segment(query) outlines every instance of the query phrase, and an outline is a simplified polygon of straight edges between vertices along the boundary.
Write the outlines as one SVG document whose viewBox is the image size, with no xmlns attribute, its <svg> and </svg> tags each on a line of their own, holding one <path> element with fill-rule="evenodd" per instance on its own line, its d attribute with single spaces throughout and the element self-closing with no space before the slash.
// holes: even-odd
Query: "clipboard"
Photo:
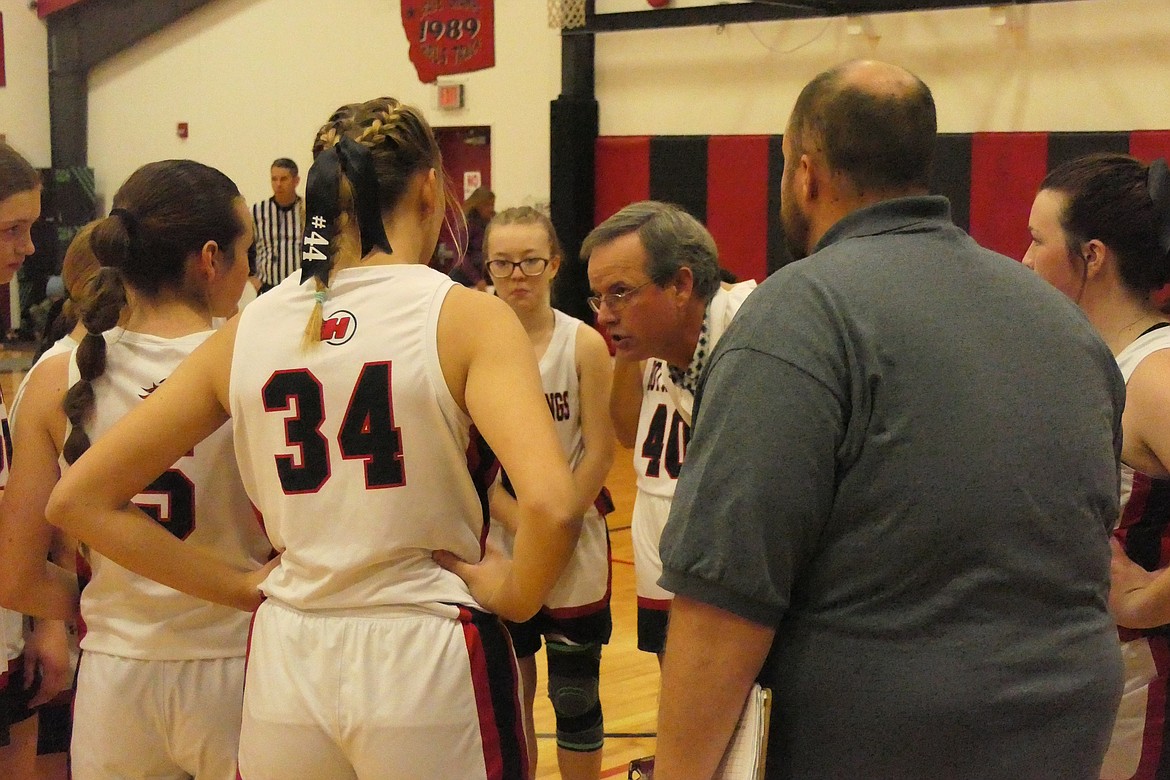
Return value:
<svg viewBox="0 0 1170 780">
<path fill-rule="evenodd" d="M 727 748 L 713 776 L 713 780 L 763 780 L 765 771 L 772 702 L 772 691 L 755 683 L 750 691 Z M 628 776 L 629 780 L 653 780 L 654 755 L 631 761 Z"/>
<path fill-rule="evenodd" d="M 726 751 L 714 775 L 714 780 L 764 780 L 772 701 L 772 691 L 755 683 L 750 691 Z"/>
</svg>

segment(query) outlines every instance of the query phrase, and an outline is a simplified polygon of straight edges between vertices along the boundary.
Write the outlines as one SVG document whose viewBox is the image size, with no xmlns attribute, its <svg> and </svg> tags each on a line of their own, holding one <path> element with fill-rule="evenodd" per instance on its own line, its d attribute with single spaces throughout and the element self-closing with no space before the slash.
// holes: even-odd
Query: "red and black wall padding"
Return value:
<svg viewBox="0 0 1170 780">
<path fill-rule="evenodd" d="M 741 278 L 761 279 L 788 261 L 779 216 L 782 165 L 781 136 L 776 135 L 705 136 L 614 136 L 597 138 L 595 165 L 595 224 L 629 203 L 649 198 L 680 204 L 707 225 L 719 245 L 722 263 Z M 1127 153 L 1145 160 L 1170 156 L 1170 129 L 1124 132 L 1047 132 L 940 134 L 931 189 L 950 198 L 954 221 L 983 245 L 1019 260 L 1029 244 L 1027 221 L 1034 196 L 1047 171 L 1069 159 L 1100 150 Z"/>
</svg>

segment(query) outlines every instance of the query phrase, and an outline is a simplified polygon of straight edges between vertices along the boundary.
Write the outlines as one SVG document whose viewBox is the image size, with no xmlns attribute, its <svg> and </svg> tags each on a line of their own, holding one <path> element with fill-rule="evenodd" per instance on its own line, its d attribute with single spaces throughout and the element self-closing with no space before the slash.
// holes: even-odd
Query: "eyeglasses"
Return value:
<svg viewBox="0 0 1170 780">
<path fill-rule="evenodd" d="M 609 308 L 611 312 L 618 310 L 628 303 L 628 297 L 654 282 L 652 280 L 632 288 L 618 292 L 611 292 L 598 296 L 594 296 L 587 298 L 587 302 L 592 311 L 599 314 L 603 304 Z"/>
<path fill-rule="evenodd" d="M 491 276 L 499 278 L 507 278 L 513 274 L 514 269 L 518 267 L 523 275 L 533 277 L 541 275 L 547 267 L 549 260 L 546 258 L 532 257 L 516 262 L 499 259 L 489 261 L 486 265 Z"/>
</svg>

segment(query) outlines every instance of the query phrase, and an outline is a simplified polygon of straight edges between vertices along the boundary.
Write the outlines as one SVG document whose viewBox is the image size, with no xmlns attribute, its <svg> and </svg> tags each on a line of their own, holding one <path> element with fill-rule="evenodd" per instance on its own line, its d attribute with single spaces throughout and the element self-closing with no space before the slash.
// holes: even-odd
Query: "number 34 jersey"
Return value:
<svg viewBox="0 0 1170 780">
<path fill-rule="evenodd" d="M 87 630 L 81 645 L 84 650 L 143 660 L 188 660 L 241 657 L 245 654 L 250 614 L 206 602 L 140 576 L 91 551 L 87 554 L 93 574 L 81 594 L 81 610 Z M 259 569 L 272 552 L 250 506 L 233 459 L 230 426 L 224 425 L 183 457 L 135 498 L 133 502 L 179 539 L 211 551 L 240 568 Z M 171 339 L 114 328 L 106 333 L 107 359 L 105 372 L 94 381 L 95 405 L 85 431 L 93 442 L 159 387 L 186 356 L 211 335 L 211 330 Z M 74 351 L 69 368 L 71 385 L 80 379 Z"/>
<path fill-rule="evenodd" d="M 483 491 L 489 483 L 473 481 L 469 456 L 475 449 L 470 420 L 450 394 L 439 364 L 436 333 L 440 309 L 453 283 L 444 275 L 418 264 L 344 268 L 336 272 L 323 306 L 321 342 L 304 349 L 300 338 L 314 304 L 314 285 L 292 276 L 248 306 L 240 316 L 234 351 L 230 395 L 237 456 L 247 491 L 259 509 L 272 542 L 282 553 L 280 564 L 261 586 L 267 595 L 299 609 L 375 609 L 409 604 L 440 614 L 453 614 L 451 604 L 476 605 L 462 580 L 434 564 L 431 551 L 443 548 L 471 562 L 481 558 L 484 517 Z M 495 473 L 481 467 L 485 481 Z"/>
</svg>

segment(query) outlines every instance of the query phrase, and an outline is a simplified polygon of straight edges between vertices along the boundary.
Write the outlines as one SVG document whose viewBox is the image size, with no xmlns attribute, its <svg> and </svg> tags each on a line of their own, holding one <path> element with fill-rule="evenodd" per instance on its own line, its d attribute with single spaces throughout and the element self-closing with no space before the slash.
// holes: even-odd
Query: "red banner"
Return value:
<svg viewBox="0 0 1170 780">
<path fill-rule="evenodd" d="M 0 87 L 6 86 L 6 77 L 4 55 L 3 15 L 0 12 Z"/>
<path fill-rule="evenodd" d="M 409 45 L 409 56 L 422 82 L 433 83 L 438 76 L 456 74 L 494 67 L 494 0 L 402 0 L 401 5 L 404 29 Z"/>
<path fill-rule="evenodd" d="M 36 6 L 39 17 L 43 19 L 51 14 L 69 7 L 81 1 L 82 0 L 38 0 Z"/>
</svg>

